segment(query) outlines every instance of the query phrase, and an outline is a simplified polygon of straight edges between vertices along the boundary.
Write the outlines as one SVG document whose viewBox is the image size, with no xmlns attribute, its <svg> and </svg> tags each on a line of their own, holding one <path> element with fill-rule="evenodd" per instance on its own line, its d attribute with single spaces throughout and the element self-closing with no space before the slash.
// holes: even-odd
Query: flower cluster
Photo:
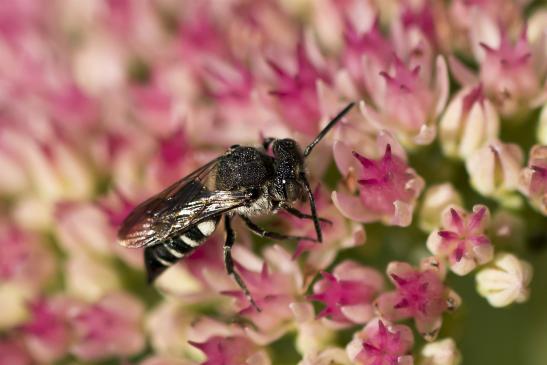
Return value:
<svg viewBox="0 0 547 365">
<path fill-rule="evenodd" d="M 456 364 L 468 354 L 460 354 L 461 329 L 445 324 L 469 293 L 452 291 L 461 276 L 474 275 L 477 291 L 494 308 L 527 301 L 533 272 L 540 263 L 546 240 L 547 182 L 547 8 L 536 0 L 397 0 L 266 0 L 42 1 L 0 1 L 0 364 L 114 363 L 127 365 L 356 364 Z M 210 161 L 235 144 L 261 147 L 264 138 L 292 138 L 304 147 L 351 101 L 356 105 L 329 131 L 305 161 L 324 242 L 256 240 L 234 215 L 234 268 L 251 292 L 247 296 L 225 271 L 223 233 L 219 231 L 147 286 L 142 248 L 130 249 L 117 245 L 117 229 L 137 204 Z M 279 211 L 260 225 L 298 237 L 316 235 L 308 202 L 296 203 L 303 219 Z M 511 330 L 489 329 L 492 338 Z M 546 303 L 540 292 L 531 306 Z M 468 312 L 485 310 L 470 301 Z M 530 325 L 525 336 L 535 336 Z"/>
</svg>

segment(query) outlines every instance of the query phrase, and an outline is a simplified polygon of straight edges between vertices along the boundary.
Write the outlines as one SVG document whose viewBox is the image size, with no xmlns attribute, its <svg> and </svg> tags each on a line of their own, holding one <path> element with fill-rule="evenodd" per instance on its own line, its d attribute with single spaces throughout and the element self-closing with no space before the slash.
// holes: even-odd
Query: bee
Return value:
<svg viewBox="0 0 547 365">
<path fill-rule="evenodd" d="M 120 245 L 130 248 L 144 247 L 144 260 L 149 284 L 168 268 L 189 254 L 204 242 L 216 229 L 222 218 L 226 235 L 224 247 L 224 261 L 227 272 L 237 283 L 253 306 L 258 309 L 244 281 L 235 270 L 231 252 L 236 237 L 230 220 L 238 216 L 252 232 L 260 236 L 277 240 L 303 240 L 322 242 L 320 219 L 317 215 L 314 197 L 307 178 L 305 159 L 326 134 L 350 111 L 355 103 L 350 103 L 330 121 L 327 125 L 303 151 L 294 139 L 265 138 L 261 148 L 233 145 L 226 152 L 140 204 L 125 218 L 118 232 L 118 241 Z M 252 221 L 252 217 L 275 214 L 281 209 L 299 218 L 313 220 L 316 238 L 286 235 L 265 230 Z M 308 199 L 312 215 L 306 214 L 291 206 L 296 202 Z M 271 145 L 272 156 L 267 153 Z"/>
</svg>

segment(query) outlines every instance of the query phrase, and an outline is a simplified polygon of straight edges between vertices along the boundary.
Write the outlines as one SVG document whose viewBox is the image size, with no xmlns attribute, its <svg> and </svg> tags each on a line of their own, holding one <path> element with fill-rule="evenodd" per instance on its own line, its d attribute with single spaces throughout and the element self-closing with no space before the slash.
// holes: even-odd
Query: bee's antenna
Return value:
<svg viewBox="0 0 547 365">
<path fill-rule="evenodd" d="M 332 127 L 344 117 L 351 109 L 355 103 L 351 102 L 337 115 L 330 121 L 324 129 L 320 131 L 316 138 L 305 148 L 304 153 L 304 157 L 307 157 L 318 142 L 329 132 Z"/>
</svg>

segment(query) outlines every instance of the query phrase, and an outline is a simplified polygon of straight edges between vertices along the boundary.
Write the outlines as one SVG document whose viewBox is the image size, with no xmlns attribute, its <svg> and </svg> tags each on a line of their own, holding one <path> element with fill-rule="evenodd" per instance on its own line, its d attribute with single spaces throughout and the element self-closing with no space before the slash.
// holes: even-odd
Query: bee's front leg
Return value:
<svg viewBox="0 0 547 365">
<path fill-rule="evenodd" d="M 287 235 L 275 232 L 268 231 L 260 227 L 253 222 L 246 216 L 240 215 L 243 220 L 247 226 L 252 232 L 261 237 L 269 238 L 277 240 L 305 240 L 310 241 L 317 242 L 317 239 L 309 237 L 303 236 L 295 236 Z"/>
<path fill-rule="evenodd" d="M 313 216 L 304 213 L 295 208 L 288 206 L 282 206 L 282 210 L 283 209 L 292 215 L 298 217 L 296 218 L 304 219 L 308 219 L 313 220 Z M 334 224 L 329 220 L 324 218 L 318 217 L 319 221 L 330 225 Z"/>
</svg>

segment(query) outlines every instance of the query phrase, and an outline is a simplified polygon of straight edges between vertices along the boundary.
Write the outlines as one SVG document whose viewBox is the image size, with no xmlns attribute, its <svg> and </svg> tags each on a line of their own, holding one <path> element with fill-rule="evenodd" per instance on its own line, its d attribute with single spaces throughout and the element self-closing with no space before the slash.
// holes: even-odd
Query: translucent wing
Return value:
<svg viewBox="0 0 547 365">
<path fill-rule="evenodd" d="M 215 159 L 137 206 L 124 220 L 118 232 L 118 241 L 122 246 L 135 248 L 155 245 L 171 235 L 184 230 L 190 226 L 214 215 L 221 214 L 244 204 L 250 199 L 250 194 L 245 192 L 229 191 L 209 191 L 207 187 L 207 181 L 217 164 L 219 159 Z"/>
</svg>

